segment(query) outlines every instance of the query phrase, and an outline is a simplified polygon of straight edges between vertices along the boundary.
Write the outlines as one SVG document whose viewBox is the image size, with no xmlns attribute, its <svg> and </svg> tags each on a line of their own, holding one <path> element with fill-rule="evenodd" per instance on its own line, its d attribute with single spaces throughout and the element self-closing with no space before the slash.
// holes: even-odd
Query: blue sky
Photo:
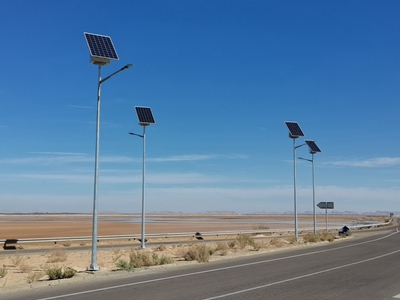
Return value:
<svg viewBox="0 0 400 300">
<path fill-rule="evenodd" d="M 2 56 L 0 90 L 0 212 L 91 212 L 93 199 L 97 77 L 97 67 L 89 62 L 89 53 L 83 33 L 87 32 L 111 36 L 120 59 L 101 69 L 104 77 L 131 62 L 133 67 L 113 77 L 102 85 L 98 211 L 141 212 L 142 140 L 127 133 L 142 133 L 133 106 L 149 106 L 157 122 L 146 129 L 146 212 L 165 211 L 185 212 L 234 211 L 242 213 L 293 211 L 293 173 L 292 144 L 284 121 L 297 121 L 308 139 L 315 140 L 323 152 L 315 155 L 316 201 L 335 201 L 335 210 L 360 212 L 399 211 L 400 155 L 398 133 L 400 82 L 399 1 L 145 1 L 21 1 L 2 2 L 1 17 Z M 310 162 L 298 160 L 297 165 L 298 212 L 312 211 L 312 179 Z M 306 146 L 296 150 L 299 157 L 311 158 Z M 295 142 L 302 145 L 304 139 Z"/>
</svg>

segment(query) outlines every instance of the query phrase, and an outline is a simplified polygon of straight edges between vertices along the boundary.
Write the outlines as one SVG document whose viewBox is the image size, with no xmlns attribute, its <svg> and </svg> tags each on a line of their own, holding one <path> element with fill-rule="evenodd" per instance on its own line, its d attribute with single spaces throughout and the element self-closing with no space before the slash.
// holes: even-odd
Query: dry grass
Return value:
<svg viewBox="0 0 400 300">
<path fill-rule="evenodd" d="M 36 282 L 40 280 L 45 274 L 45 273 L 41 271 L 42 272 L 32 272 L 28 274 L 27 278 L 27 282 L 30 283 Z"/>
<path fill-rule="evenodd" d="M 295 244 L 297 243 L 296 236 L 293 234 L 292 234 L 285 240 L 290 244 Z"/>
<path fill-rule="evenodd" d="M 319 241 L 320 239 L 318 234 L 310 233 L 306 233 L 303 237 L 303 242 L 306 243 L 315 243 Z"/>
<path fill-rule="evenodd" d="M 33 267 L 25 263 L 22 263 L 19 268 L 22 273 L 30 273 L 33 269 Z"/>
<path fill-rule="evenodd" d="M 324 232 L 319 233 L 320 239 L 322 241 L 326 241 L 333 242 L 335 240 L 336 236 L 336 234 L 334 233 L 324 231 Z"/>
<path fill-rule="evenodd" d="M 231 247 L 231 249 L 235 248 L 236 244 L 236 242 L 237 241 L 234 240 L 230 241 L 227 243 L 230 249 Z"/>
<path fill-rule="evenodd" d="M 72 243 L 70 243 L 72 242 L 68 240 L 64 242 L 63 245 L 65 247 L 70 247 Z"/>
<path fill-rule="evenodd" d="M 284 245 L 284 241 L 280 238 L 275 238 L 277 237 L 271 239 L 269 244 L 275 247 L 282 247 Z"/>
<path fill-rule="evenodd" d="M 12 263 L 14 267 L 18 267 L 25 259 L 25 257 L 21 256 L 17 251 L 17 254 L 16 254 L 10 258 L 11 262 Z"/>
<path fill-rule="evenodd" d="M 50 253 L 50 255 L 47 260 L 48 263 L 53 263 L 64 262 L 67 260 L 68 256 L 67 252 L 64 250 L 55 250 Z"/>
<path fill-rule="evenodd" d="M 160 246 L 155 249 L 158 251 L 164 251 L 168 248 L 163 244 L 160 245 Z"/>
<path fill-rule="evenodd" d="M 221 252 L 219 253 L 222 255 L 226 255 L 229 248 L 229 246 L 227 242 L 217 242 L 215 247 L 215 251 Z"/>
<path fill-rule="evenodd" d="M 255 225 L 257 226 L 252 226 L 252 229 L 255 230 L 267 230 L 271 228 L 265 224 L 259 223 L 261 224 Z"/>
<path fill-rule="evenodd" d="M 303 236 L 303 242 L 306 243 L 316 243 L 322 241 L 327 241 L 331 242 L 335 240 L 336 235 L 330 232 L 322 231 L 324 232 L 317 232 L 316 234 L 312 233 L 308 233 Z"/>
<path fill-rule="evenodd" d="M 237 244 L 240 249 L 242 249 L 246 247 L 248 245 L 252 245 L 254 244 L 254 240 L 251 235 L 245 234 L 239 234 L 237 237 Z"/>
<path fill-rule="evenodd" d="M 185 260 L 190 261 L 196 260 L 200 263 L 209 261 L 211 255 L 210 250 L 205 244 L 194 244 L 196 245 L 192 245 L 186 253 L 184 257 Z"/>
<path fill-rule="evenodd" d="M 122 256 L 123 254 L 124 253 L 120 250 L 122 249 L 116 248 L 118 249 L 112 249 L 112 254 L 113 252 L 112 259 L 113 263 L 117 262 Z"/>
</svg>

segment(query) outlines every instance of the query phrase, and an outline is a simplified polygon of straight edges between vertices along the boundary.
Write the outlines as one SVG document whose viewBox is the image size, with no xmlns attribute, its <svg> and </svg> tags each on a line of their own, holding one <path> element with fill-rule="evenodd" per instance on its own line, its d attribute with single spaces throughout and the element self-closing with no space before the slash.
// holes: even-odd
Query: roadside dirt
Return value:
<svg viewBox="0 0 400 300">
<path fill-rule="evenodd" d="M 39 286 L 58 284 L 62 281 L 49 281 L 43 270 L 50 266 L 68 267 L 76 270 L 77 274 L 73 280 L 88 280 L 106 274 L 115 274 L 118 269 L 116 265 L 119 260 L 129 261 L 129 254 L 134 249 L 138 249 L 140 245 L 139 241 L 131 241 L 131 246 L 126 246 L 127 241 L 111 241 L 100 243 L 112 246 L 112 250 L 97 250 L 97 263 L 101 270 L 94 275 L 86 272 L 90 265 L 91 259 L 90 243 L 83 242 L 79 243 L 38 244 L 18 245 L 21 251 L 14 251 L 7 256 L 7 250 L 1 250 L 0 261 L 0 273 L 2 269 L 7 273 L 4 277 L 0 277 L 0 293 L 7 292 Z M 293 226 L 288 223 L 292 218 L 287 216 L 152 216 L 153 221 L 146 224 L 147 233 L 197 232 L 235 230 L 254 230 L 257 226 L 272 229 L 289 229 Z M 91 219 L 90 215 L 54 215 L 4 216 L 0 215 L 0 239 L 91 236 Z M 266 241 L 263 235 L 253 236 L 254 240 L 259 241 L 260 248 L 256 249 L 252 246 L 247 246 L 242 249 L 238 246 L 217 251 L 211 256 L 210 261 L 285 249 L 292 247 L 305 247 L 310 245 L 290 243 L 293 238 L 290 234 L 274 233 Z M 154 239 L 150 241 L 163 246 L 144 250 L 162 256 L 166 256 L 172 259 L 172 264 L 157 267 L 171 267 L 197 262 L 186 262 L 183 257 L 191 245 L 202 242 L 193 237 L 177 240 L 171 245 L 163 245 L 164 239 Z M 131 216 L 121 215 L 102 215 L 99 219 L 99 235 L 115 235 L 136 234 L 140 233 L 140 223 L 128 223 Z M 330 222 L 341 223 L 372 221 L 384 221 L 384 218 L 369 218 L 361 216 L 330 217 Z M 299 230 L 311 229 L 312 217 L 301 216 Z M 43 254 L 24 254 L 23 249 L 36 249 L 47 248 Z M 86 247 L 85 250 L 70 250 L 71 247 Z M 227 241 L 234 240 L 236 236 L 224 236 Z M 275 238 L 282 241 L 278 243 L 270 243 Z M 216 244 L 209 244 L 209 248 L 218 248 Z M 322 223 L 326 220 L 321 217 L 316 221 Z M 207 241 L 212 241 L 212 237 L 207 237 Z"/>
</svg>

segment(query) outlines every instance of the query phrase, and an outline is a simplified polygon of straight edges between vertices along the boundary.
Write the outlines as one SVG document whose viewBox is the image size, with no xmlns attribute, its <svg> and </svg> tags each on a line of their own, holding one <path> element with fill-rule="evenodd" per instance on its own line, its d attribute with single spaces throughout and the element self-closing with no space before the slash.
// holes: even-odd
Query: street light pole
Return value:
<svg viewBox="0 0 400 300">
<path fill-rule="evenodd" d="M 321 152 L 320 148 L 316 145 L 315 141 L 307 140 L 305 141 L 309 148 L 309 150 L 312 156 L 312 160 L 299 157 L 299 159 L 305 160 L 311 162 L 312 164 L 312 176 L 313 194 L 313 212 L 314 234 L 316 234 L 316 213 L 315 194 L 315 181 L 314 162 L 314 154 L 319 153 Z"/>
<path fill-rule="evenodd" d="M 141 107 L 135 106 L 135 108 L 139 123 L 139 125 L 143 126 L 143 135 L 133 133 L 129 133 L 129 134 L 141 137 L 143 140 L 143 158 L 142 181 L 142 220 L 141 245 L 141 249 L 146 249 L 145 242 L 146 244 L 145 231 L 145 168 L 146 146 L 146 138 L 145 127 L 155 123 L 155 121 L 150 107 Z"/>
<path fill-rule="evenodd" d="M 304 145 L 304 144 L 297 146 L 296 145 L 295 140 L 300 137 L 304 136 L 304 134 L 299 126 L 297 122 L 284 121 L 289 131 L 289 138 L 293 139 L 293 153 L 294 183 L 294 211 L 295 221 L 294 219 L 295 227 L 295 235 L 296 243 L 298 240 L 298 226 L 297 205 L 296 184 L 296 149 Z"/>
<path fill-rule="evenodd" d="M 299 157 L 298 158 L 302 160 L 308 161 L 312 163 L 312 177 L 313 195 L 313 230 L 315 235 L 316 233 L 316 213 L 315 196 L 315 184 L 314 167 L 314 153 L 312 153 L 312 160 Z"/>
<path fill-rule="evenodd" d="M 101 65 L 98 65 L 98 78 L 97 101 L 97 106 L 96 129 L 96 135 L 95 158 L 94 186 L 93 207 L 93 211 L 92 234 L 92 250 L 90 270 L 95 271 L 99 270 L 97 263 L 97 247 L 98 225 L 98 221 L 97 223 L 98 215 L 97 205 L 98 183 L 99 157 L 99 151 L 100 129 L 100 114 L 101 86 L 104 82 L 120 72 L 129 68 L 133 65 L 131 64 L 127 64 L 122 68 L 110 75 L 103 79 L 101 79 Z"/>
<path fill-rule="evenodd" d="M 143 151 L 142 172 L 142 212 L 141 231 L 141 249 L 145 249 L 146 248 L 145 243 L 145 158 L 146 150 L 145 127 L 147 126 L 143 126 L 143 135 L 136 134 L 131 132 L 128 134 L 140 137 L 143 139 Z"/>
<path fill-rule="evenodd" d="M 295 139 L 293 139 L 293 156 L 294 174 L 294 205 L 295 223 L 295 237 L 297 242 L 298 240 L 298 221 L 297 202 L 296 183 L 296 149 L 301 147 L 305 145 L 306 144 L 302 144 L 298 146 L 295 145 Z"/>
<path fill-rule="evenodd" d="M 146 126 L 143 126 L 143 157 L 142 176 L 142 223 L 141 242 L 141 248 L 144 249 L 146 248 L 145 243 L 145 165 L 146 143 L 145 130 Z"/>
<path fill-rule="evenodd" d="M 98 167 L 99 148 L 100 128 L 100 110 L 101 88 L 101 65 L 98 65 L 98 78 L 97 101 L 97 106 L 96 129 L 96 134 L 95 157 L 95 161 L 94 184 L 93 208 L 92 235 L 92 254 L 91 261 L 90 270 L 96 271 L 99 270 L 97 263 L 97 238 L 98 234 L 97 227 L 98 229 L 97 222 L 97 194 L 98 188 L 97 190 Z"/>
</svg>

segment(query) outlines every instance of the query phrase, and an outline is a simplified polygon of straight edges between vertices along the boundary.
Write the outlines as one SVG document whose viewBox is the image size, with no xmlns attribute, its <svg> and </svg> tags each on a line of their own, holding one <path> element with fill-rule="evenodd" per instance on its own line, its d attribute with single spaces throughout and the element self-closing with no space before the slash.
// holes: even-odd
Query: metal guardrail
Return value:
<svg viewBox="0 0 400 300">
<path fill-rule="evenodd" d="M 294 230 L 285 230 L 281 229 L 273 230 L 257 229 L 255 230 L 227 231 L 208 232 L 198 233 L 200 232 L 192 233 L 173 233 L 151 234 L 146 234 L 146 238 L 162 238 L 193 237 L 216 236 L 230 235 L 247 234 L 258 234 L 289 233 Z M 45 238 L 5 239 L 0 239 L 0 244 L 3 244 L 5 249 L 10 245 L 20 244 L 43 243 L 59 243 L 64 242 L 92 241 L 92 236 L 84 236 L 82 237 L 67 237 Z M 97 242 L 109 240 L 140 240 L 142 235 L 138 234 L 139 235 L 120 235 L 102 236 L 98 236 Z M 378 227 L 390 225 L 391 221 L 390 222 L 356 225 L 351 225 L 347 226 L 352 230 L 364 228 Z M 338 226 L 334 228 L 328 228 L 328 230 L 338 230 Z M 300 230 L 303 232 L 308 232 L 313 230 Z"/>
</svg>

